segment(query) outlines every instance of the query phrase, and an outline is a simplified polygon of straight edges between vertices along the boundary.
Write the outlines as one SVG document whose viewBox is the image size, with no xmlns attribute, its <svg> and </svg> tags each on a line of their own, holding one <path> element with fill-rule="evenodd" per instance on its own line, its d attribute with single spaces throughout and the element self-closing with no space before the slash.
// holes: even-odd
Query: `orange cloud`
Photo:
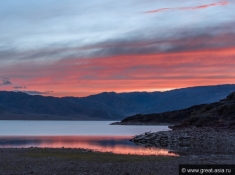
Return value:
<svg viewBox="0 0 235 175">
<path fill-rule="evenodd" d="M 223 84 L 234 84 L 235 76 L 235 48 L 226 48 L 224 49 L 206 50 L 159 54 L 134 55 L 112 56 L 99 58 L 81 59 L 74 58 L 61 60 L 53 63 L 39 65 L 34 62 L 30 62 L 23 64 L 1 67 L 0 72 L 0 77 L 4 75 L 10 78 L 14 85 L 26 86 L 28 91 L 38 91 L 42 92 L 49 91 L 53 91 L 50 95 L 61 97 L 62 96 L 85 96 L 98 93 L 105 91 L 128 92 L 133 91 L 150 91 L 165 90 L 193 86 Z M 13 90 L 9 87 L 3 87 L 9 90 Z"/>
<path fill-rule="evenodd" d="M 227 5 L 230 3 L 227 1 L 223 2 L 221 2 L 209 4 L 202 5 L 198 6 L 190 7 L 186 7 L 170 8 L 163 8 L 155 10 L 147 11 L 143 13 L 157 13 L 170 10 L 193 10 L 202 9 L 215 6 L 222 6 Z"/>
</svg>

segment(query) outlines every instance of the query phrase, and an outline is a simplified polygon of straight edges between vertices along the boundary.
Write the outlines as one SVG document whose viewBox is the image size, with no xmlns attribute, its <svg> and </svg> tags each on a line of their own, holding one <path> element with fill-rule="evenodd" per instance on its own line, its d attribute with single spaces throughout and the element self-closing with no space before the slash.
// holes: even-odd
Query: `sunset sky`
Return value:
<svg viewBox="0 0 235 175">
<path fill-rule="evenodd" d="M 0 90 L 23 91 L 28 93 L 55 96 L 77 96 L 81 97 L 106 91 L 124 92 L 141 91 L 163 91 L 171 89 L 194 86 L 224 84 L 235 84 L 235 0 L 224 1 L 216 0 L 121 0 L 42 0 L 38 1 L 26 0 L 1 0 L 0 5 Z"/>
</svg>

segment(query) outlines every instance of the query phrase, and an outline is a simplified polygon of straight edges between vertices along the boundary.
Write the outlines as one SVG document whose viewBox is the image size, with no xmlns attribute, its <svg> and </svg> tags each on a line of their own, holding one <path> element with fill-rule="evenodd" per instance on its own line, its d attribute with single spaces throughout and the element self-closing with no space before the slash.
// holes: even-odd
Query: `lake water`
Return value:
<svg viewBox="0 0 235 175">
<path fill-rule="evenodd" d="M 82 148 L 95 150 L 99 151 L 126 154 L 159 155 L 174 156 L 174 154 L 169 152 L 169 150 L 154 148 L 145 148 L 141 146 L 136 145 L 128 140 L 135 135 L 150 131 L 154 132 L 159 131 L 169 130 L 167 126 L 136 126 L 112 125 L 108 125 L 114 121 L 6 121 L 2 120 L 4 121 L 0 121 L 0 148 L 17 148 L 38 147 L 42 148 L 46 147 L 53 148 Z"/>
</svg>

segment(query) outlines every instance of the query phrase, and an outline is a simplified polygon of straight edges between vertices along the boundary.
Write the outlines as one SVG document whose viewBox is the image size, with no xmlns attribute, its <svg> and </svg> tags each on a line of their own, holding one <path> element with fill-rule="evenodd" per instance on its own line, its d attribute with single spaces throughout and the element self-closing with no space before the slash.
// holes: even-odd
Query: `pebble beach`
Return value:
<svg viewBox="0 0 235 175">
<path fill-rule="evenodd" d="M 235 135 L 233 131 L 219 131 L 211 129 L 201 130 L 195 130 L 185 129 L 183 130 L 176 130 L 153 133 L 147 133 L 134 137 L 131 141 L 135 140 L 136 144 L 141 144 L 147 147 L 155 146 L 168 148 L 170 153 L 171 152 L 178 154 L 178 156 L 158 156 L 150 155 L 146 156 L 136 155 L 126 155 L 100 152 L 84 149 L 75 149 L 59 148 L 55 149 L 49 148 L 0 148 L 0 174 L 3 175 L 55 175 L 138 175 L 178 175 L 180 164 L 234 164 L 235 160 L 235 157 L 233 144 Z M 212 148 L 207 150 L 203 147 L 203 149 L 197 149 L 200 143 L 204 145 L 203 139 L 209 139 L 208 142 L 217 144 Z M 196 145 L 195 141 L 196 137 L 198 140 Z M 219 149 L 213 149 L 219 146 Z M 205 152 L 209 150 L 212 152 Z M 215 151 L 217 150 L 224 150 L 222 151 Z M 226 144 L 223 143 L 227 140 Z"/>
</svg>

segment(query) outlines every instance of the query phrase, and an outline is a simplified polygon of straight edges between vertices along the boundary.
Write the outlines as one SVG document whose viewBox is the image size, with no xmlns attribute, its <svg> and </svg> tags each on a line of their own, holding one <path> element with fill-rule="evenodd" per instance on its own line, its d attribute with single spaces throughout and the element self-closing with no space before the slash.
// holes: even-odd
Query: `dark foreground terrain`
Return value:
<svg viewBox="0 0 235 175">
<path fill-rule="evenodd" d="M 178 168 L 179 164 L 233 164 L 235 161 L 235 156 L 231 155 L 188 155 L 173 157 L 146 156 L 128 155 L 117 155 L 110 153 L 91 152 L 91 151 L 80 149 L 51 149 L 27 148 L 25 149 L 0 149 L 0 175 L 30 175 L 34 174 L 41 175 L 170 175 L 178 175 Z"/>
<path fill-rule="evenodd" d="M 175 126 L 171 126 L 171 129 L 181 128 L 194 127 L 203 127 L 222 128 L 235 129 L 235 91 L 223 99 L 217 102 L 209 104 L 204 104 L 193 106 L 192 107 L 180 110 L 166 112 L 162 113 L 154 114 L 148 114 L 146 115 L 140 114 L 128 117 L 119 122 L 112 123 L 112 124 L 123 125 L 160 125 L 164 123 L 167 123 Z"/>
</svg>

